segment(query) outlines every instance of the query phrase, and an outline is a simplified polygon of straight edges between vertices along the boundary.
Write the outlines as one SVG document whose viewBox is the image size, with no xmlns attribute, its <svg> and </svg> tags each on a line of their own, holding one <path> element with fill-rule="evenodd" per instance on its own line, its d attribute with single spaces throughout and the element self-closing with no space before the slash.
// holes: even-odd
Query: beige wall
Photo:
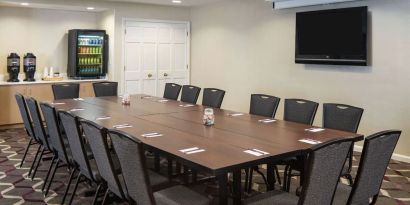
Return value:
<svg viewBox="0 0 410 205">
<path fill-rule="evenodd" d="M 42 73 L 43 68 L 52 66 L 65 74 L 67 65 L 67 38 L 69 29 L 96 28 L 97 24 L 97 18 L 96 13 L 65 11 L 42 9 L 18 8 L 8 7 L 0 7 L 0 75 L 4 74 L 7 79 L 7 57 L 10 52 L 17 52 L 22 59 L 25 53 L 32 52 L 37 56 L 37 73 Z M 21 74 L 23 72 L 21 66 Z"/>
<path fill-rule="evenodd" d="M 400 129 L 404 131 L 396 152 L 400 154 L 410 155 L 410 134 L 410 68 L 409 64 L 410 54 L 410 0 L 372 0 L 349 4 L 321 6 L 308 8 L 273 11 L 270 4 L 264 1 L 248 0 L 232 0 L 232 1 L 191 9 L 192 33 L 192 49 L 191 57 L 192 69 L 191 78 L 193 84 L 203 87 L 217 87 L 227 91 L 223 107 L 225 108 L 247 112 L 251 93 L 264 93 L 278 96 L 282 98 L 304 98 L 320 102 L 335 102 L 356 105 L 365 109 L 359 132 L 367 135 L 385 129 Z M 297 11 L 353 6 L 369 5 L 371 19 L 370 24 L 372 65 L 368 67 L 303 65 L 294 63 L 295 15 Z M 322 108 L 320 108 L 315 121 L 316 126 L 321 124 Z M 283 100 L 277 114 L 277 118 L 283 118 Z"/>
</svg>

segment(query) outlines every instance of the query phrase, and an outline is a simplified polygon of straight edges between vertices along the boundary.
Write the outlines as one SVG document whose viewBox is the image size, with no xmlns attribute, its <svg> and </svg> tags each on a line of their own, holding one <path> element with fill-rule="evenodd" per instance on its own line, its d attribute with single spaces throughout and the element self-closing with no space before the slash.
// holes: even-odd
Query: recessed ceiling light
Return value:
<svg viewBox="0 0 410 205">
<path fill-rule="evenodd" d="M 172 3 L 179 4 L 183 3 L 182 2 L 181 0 L 172 0 Z"/>
<path fill-rule="evenodd" d="M 92 7 L 87 7 L 87 10 L 94 10 L 96 8 Z"/>
<path fill-rule="evenodd" d="M 20 3 L 20 5 L 24 6 L 28 6 L 30 4 L 25 2 L 24 3 Z"/>
</svg>

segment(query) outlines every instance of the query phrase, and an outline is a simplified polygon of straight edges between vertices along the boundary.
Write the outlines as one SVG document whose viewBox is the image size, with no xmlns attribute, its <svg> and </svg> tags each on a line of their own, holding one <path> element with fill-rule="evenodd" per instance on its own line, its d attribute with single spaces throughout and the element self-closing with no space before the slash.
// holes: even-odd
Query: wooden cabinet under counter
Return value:
<svg viewBox="0 0 410 205">
<path fill-rule="evenodd" d="M 0 126 L 7 126 L 17 124 L 21 124 L 22 122 L 18 106 L 15 99 L 15 94 L 20 93 L 28 97 L 32 97 L 39 101 L 52 101 L 54 98 L 51 85 L 55 83 L 46 83 L 42 82 L 40 83 L 24 83 L 4 84 L 0 84 Z M 76 83 L 80 83 L 80 97 L 95 97 L 94 92 L 92 84 L 95 83 L 92 81 L 85 82 L 74 82 Z M 74 83 L 71 81 L 69 82 L 57 82 L 60 83 Z"/>
</svg>

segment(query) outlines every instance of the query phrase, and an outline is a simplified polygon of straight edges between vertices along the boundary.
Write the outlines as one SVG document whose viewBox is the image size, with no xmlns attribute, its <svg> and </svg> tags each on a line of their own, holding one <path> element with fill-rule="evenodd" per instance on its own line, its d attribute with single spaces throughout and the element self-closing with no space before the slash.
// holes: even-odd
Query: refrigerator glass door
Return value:
<svg viewBox="0 0 410 205">
<path fill-rule="evenodd" d="M 96 34 L 79 34 L 77 41 L 78 42 L 77 49 L 78 47 L 77 56 L 77 61 L 78 63 L 77 68 L 77 72 L 80 77 L 90 77 L 99 76 L 103 75 L 104 69 L 103 70 L 104 60 L 104 33 Z"/>
</svg>

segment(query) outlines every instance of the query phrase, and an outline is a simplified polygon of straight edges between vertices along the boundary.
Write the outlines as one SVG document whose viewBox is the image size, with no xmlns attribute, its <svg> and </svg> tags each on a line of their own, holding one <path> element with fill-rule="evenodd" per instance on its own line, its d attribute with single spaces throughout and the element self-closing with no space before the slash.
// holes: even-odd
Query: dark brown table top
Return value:
<svg viewBox="0 0 410 205">
<path fill-rule="evenodd" d="M 232 171 L 236 169 L 244 168 L 301 153 L 314 145 L 301 142 L 298 140 L 307 138 L 312 140 L 326 141 L 342 137 L 350 137 L 358 141 L 363 139 L 362 135 L 335 130 L 327 129 L 323 131 L 314 133 L 304 130 L 312 126 L 278 120 L 271 123 L 263 123 L 258 121 L 267 118 L 244 113 L 240 116 L 230 116 L 230 114 L 239 112 L 219 109 L 214 109 L 215 115 L 215 126 L 206 126 L 202 125 L 203 106 L 197 105 L 190 107 L 180 107 L 186 103 L 170 100 L 166 102 L 158 102 L 163 98 L 153 97 L 143 97 L 147 95 L 134 95 L 131 99 L 131 106 L 122 106 L 120 97 L 83 98 L 85 100 L 62 100 L 56 101 L 55 107 L 60 110 L 85 109 L 71 112 L 82 118 L 93 121 L 111 130 L 115 125 L 124 124 L 132 125 L 132 127 L 121 129 L 140 140 L 148 147 L 167 154 L 188 165 L 197 167 L 214 174 Z M 259 157 L 243 152 L 248 149 L 257 149 L 270 153 Z M 178 150 L 197 147 L 206 151 L 194 154 L 184 154 Z M 140 135 L 157 132 L 164 135 L 156 138 L 147 138 Z M 110 119 L 97 120 L 97 118 L 109 115 Z"/>
</svg>

